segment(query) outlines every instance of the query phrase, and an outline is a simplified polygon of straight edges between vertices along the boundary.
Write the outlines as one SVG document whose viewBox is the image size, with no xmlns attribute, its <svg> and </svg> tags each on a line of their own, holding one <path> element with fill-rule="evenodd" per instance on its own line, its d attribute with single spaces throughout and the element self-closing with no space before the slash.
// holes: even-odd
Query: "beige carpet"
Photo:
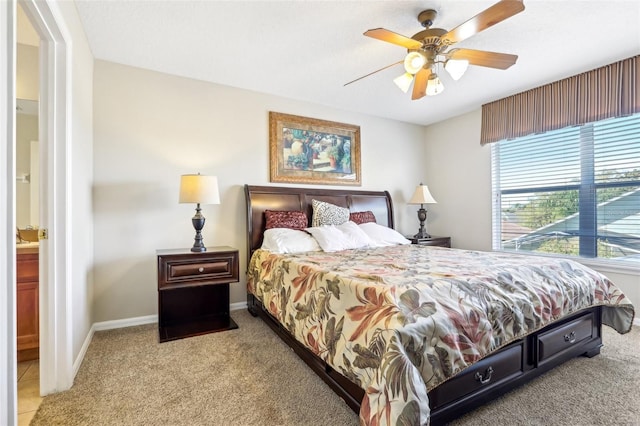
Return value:
<svg viewBox="0 0 640 426">
<path fill-rule="evenodd" d="M 156 325 L 133 327 L 96 333 L 71 390 L 45 397 L 31 425 L 204 425 L 358 425 L 358 418 L 261 320 L 252 317 L 245 311 L 234 311 L 232 315 L 240 329 L 158 344 Z M 605 347 L 600 355 L 592 359 L 577 358 L 525 386 L 455 422 L 460 425 L 640 425 L 640 329 L 636 326 L 630 334 L 620 336 L 605 326 Z"/>
</svg>

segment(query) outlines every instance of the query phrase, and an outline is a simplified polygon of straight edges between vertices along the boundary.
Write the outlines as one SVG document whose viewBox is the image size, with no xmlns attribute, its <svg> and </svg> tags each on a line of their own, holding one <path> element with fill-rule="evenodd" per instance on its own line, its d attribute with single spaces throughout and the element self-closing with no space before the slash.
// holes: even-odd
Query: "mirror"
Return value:
<svg viewBox="0 0 640 426">
<path fill-rule="evenodd" d="M 39 224 L 39 157 L 38 134 L 39 130 L 38 115 L 39 106 L 37 101 L 21 99 L 16 99 L 16 224 L 19 229 L 37 228 Z"/>
</svg>

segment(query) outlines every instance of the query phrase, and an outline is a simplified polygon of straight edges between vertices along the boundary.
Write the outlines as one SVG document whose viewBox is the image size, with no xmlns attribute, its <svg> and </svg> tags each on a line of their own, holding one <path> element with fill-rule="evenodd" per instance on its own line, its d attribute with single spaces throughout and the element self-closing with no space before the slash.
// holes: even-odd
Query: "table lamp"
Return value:
<svg viewBox="0 0 640 426">
<path fill-rule="evenodd" d="M 425 208 L 424 209 L 424 204 L 433 203 L 437 203 L 437 202 L 430 193 L 428 187 L 421 183 L 417 187 L 412 197 L 407 204 L 420 204 L 420 208 L 418 211 L 418 216 L 420 223 L 419 232 L 413 236 L 418 239 L 430 238 L 431 237 L 426 231 L 424 225 L 427 218 L 427 212 Z"/>
<path fill-rule="evenodd" d="M 218 184 L 217 177 L 201 175 L 199 174 L 189 174 L 181 176 L 180 186 L 179 203 L 197 203 L 196 213 L 192 220 L 192 224 L 196 231 L 193 247 L 191 249 L 192 252 L 205 252 L 206 248 L 203 243 L 203 240 L 201 232 L 205 223 L 205 218 L 201 213 L 200 204 L 220 204 Z"/>
</svg>

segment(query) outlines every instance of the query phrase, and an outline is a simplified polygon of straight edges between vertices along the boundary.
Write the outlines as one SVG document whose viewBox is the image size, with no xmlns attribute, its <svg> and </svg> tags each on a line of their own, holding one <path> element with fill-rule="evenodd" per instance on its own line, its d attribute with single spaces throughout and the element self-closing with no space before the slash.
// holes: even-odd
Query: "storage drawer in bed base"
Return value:
<svg viewBox="0 0 640 426">
<path fill-rule="evenodd" d="M 450 403 L 460 398 L 478 393 L 499 385 L 504 382 L 512 380 L 524 373 L 523 359 L 524 349 L 524 342 L 518 342 L 503 349 L 489 357 L 478 362 L 457 375 L 453 378 L 432 390 L 429 394 L 429 402 L 432 410 Z"/>
<path fill-rule="evenodd" d="M 601 307 L 595 307 L 580 312 L 548 326 L 504 348 L 481 361 L 485 365 L 500 365 L 503 352 L 512 350 L 513 345 L 522 345 L 522 373 L 513 375 L 493 385 L 467 393 L 458 399 L 446 401 L 438 400 L 438 392 L 443 393 L 442 389 L 437 388 L 429 392 L 432 425 L 445 424 L 530 381 L 542 374 L 567 361 L 578 356 L 585 356 L 592 357 L 599 354 L 602 346 L 601 331 Z M 567 347 L 560 349 L 556 343 L 559 335 L 563 341 L 565 333 L 570 338 L 573 330 L 577 339 Z M 455 386 L 457 377 L 440 386 Z M 547 348 L 541 350 L 541 341 L 547 343 Z M 588 323 L 591 328 L 587 333 L 585 323 Z M 450 395 L 457 390 L 446 390 Z M 590 337 L 584 337 L 588 333 Z"/>
</svg>

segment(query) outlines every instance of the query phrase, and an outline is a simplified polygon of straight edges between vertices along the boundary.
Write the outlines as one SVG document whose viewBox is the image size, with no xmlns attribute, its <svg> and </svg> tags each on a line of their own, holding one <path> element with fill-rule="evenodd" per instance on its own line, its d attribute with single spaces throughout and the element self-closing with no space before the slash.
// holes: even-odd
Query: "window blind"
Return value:
<svg viewBox="0 0 640 426">
<path fill-rule="evenodd" d="M 640 265 L 640 113 L 626 117 L 614 118 L 522 137 L 492 145 L 493 215 L 494 249 L 551 253 L 586 257 L 636 261 Z"/>
</svg>

